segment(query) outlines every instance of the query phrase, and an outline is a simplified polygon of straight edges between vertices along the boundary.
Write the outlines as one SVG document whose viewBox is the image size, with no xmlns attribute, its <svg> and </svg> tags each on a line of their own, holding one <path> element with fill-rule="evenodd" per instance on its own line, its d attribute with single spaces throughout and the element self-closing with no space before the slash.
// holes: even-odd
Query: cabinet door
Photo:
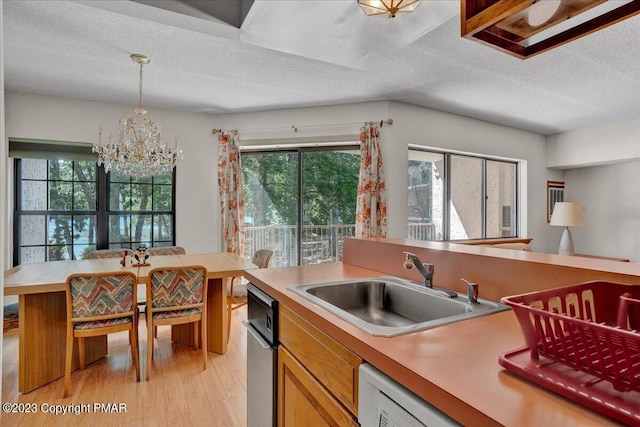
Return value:
<svg viewBox="0 0 640 427">
<path fill-rule="evenodd" d="M 300 363 L 296 358 L 281 345 L 278 351 L 278 426 L 283 427 L 356 426 L 358 425 L 351 415 Z"/>
<path fill-rule="evenodd" d="M 280 310 L 280 341 L 297 360 L 301 361 L 305 368 L 328 390 L 336 397 L 339 402 L 356 417 L 358 412 L 357 402 L 358 394 L 358 367 L 364 361 L 356 355 L 292 311 L 281 305 Z"/>
</svg>

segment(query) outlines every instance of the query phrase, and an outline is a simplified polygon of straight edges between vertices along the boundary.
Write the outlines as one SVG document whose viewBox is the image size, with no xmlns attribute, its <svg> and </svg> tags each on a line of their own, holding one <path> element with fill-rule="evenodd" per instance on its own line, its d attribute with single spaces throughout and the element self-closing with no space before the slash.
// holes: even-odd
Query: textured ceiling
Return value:
<svg viewBox="0 0 640 427">
<path fill-rule="evenodd" d="M 525 61 L 523 61 L 460 37 L 459 1 L 424 0 L 414 13 L 391 20 L 364 16 L 355 0 L 255 0 L 240 29 L 221 20 L 174 12 L 180 8 L 154 7 L 154 1 L 41 1 L 3 0 L 5 86 L 7 90 L 136 105 L 137 99 L 138 69 L 128 56 L 134 52 L 151 56 L 151 62 L 144 70 L 145 106 L 197 112 L 224 113 L 350 103 L 377 100 L 395 100 L 455 113 L 546 135 L 640 117 L 640 15 Z"/>
</svg>

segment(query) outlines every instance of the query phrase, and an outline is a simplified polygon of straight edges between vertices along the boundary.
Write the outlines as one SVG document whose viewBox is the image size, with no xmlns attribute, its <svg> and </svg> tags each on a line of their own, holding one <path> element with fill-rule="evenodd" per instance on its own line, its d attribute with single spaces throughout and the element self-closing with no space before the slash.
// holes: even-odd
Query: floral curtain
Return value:
<svg viewBox="0 0 640 427">
<path fill-rule="evenodd" d="M 361 162 L 357 197 L 356 226 L 355 237 L 359 238 L 374 237 L 386 237 L 387 223 L 386 189 L 383 170 L 382 158 L 379 141 L 379 128 L 377 124 L 366 123 L 360 133 Z"/>
<path fill-rule="evenodd" d="M 239 139 L 236 133 L 226 134 L 222 133 L 219 137 L 218 182 L 219 186 L 221 209 L 221 218 L 223 237 L 223 251 L 244 255 L 244 209 L 242 179 L 240 160 Z"/>
</svg>

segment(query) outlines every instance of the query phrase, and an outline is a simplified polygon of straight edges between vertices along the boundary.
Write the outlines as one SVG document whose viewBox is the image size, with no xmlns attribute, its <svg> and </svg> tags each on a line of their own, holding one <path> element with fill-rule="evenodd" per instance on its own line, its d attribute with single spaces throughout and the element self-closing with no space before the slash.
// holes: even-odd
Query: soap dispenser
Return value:
<svg viewBox="0 0 640 427">
<path fill-rule="evenodd" d="M 468 302 L 471 303 L 477 304 L 478 302 L 479 287 L 477 283 L 471 282 L 463 278 L 459 279 L 467 283 L 467 290 Z"/>
</svg>

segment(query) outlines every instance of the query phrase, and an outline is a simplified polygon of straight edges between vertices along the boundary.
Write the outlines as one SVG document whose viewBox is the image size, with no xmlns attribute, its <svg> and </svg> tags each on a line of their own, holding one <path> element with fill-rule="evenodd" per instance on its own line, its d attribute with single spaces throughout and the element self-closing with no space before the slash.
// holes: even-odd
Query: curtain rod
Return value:
<svg viewBox="0 0 640 427">
<path fill-rule="evenodd" d="M 274 130 L 292 129 L 294 133 L 297 132 L 299 128 L 307 128 L 326 127 L 348 125 L 357 125 L 363 122 L 349 122 L 347 123 L 337 123 L 318 125 L 304 125 L 296 126 L 292 124 L 290 128 L 286 127 L 261 128 L 243 129 L 243 132 L 253 131 Z M 393 119 L 390 118 L 385 120 L 380 120 L 379 125 L 381 127 L 385 124 L 389 126 L 393 124 Z M 225 131 L 221 129 L 216 129 L 212 129 L 212 134 L 224 134 Z M 237 135 L 238 133 L 238 129 L 233 129 L 226 132 Z M 371 125 L 379 123 L 371 121 L 367 122 L 365 120 L 364 125 L 370 124 Z"/>
</svg>

